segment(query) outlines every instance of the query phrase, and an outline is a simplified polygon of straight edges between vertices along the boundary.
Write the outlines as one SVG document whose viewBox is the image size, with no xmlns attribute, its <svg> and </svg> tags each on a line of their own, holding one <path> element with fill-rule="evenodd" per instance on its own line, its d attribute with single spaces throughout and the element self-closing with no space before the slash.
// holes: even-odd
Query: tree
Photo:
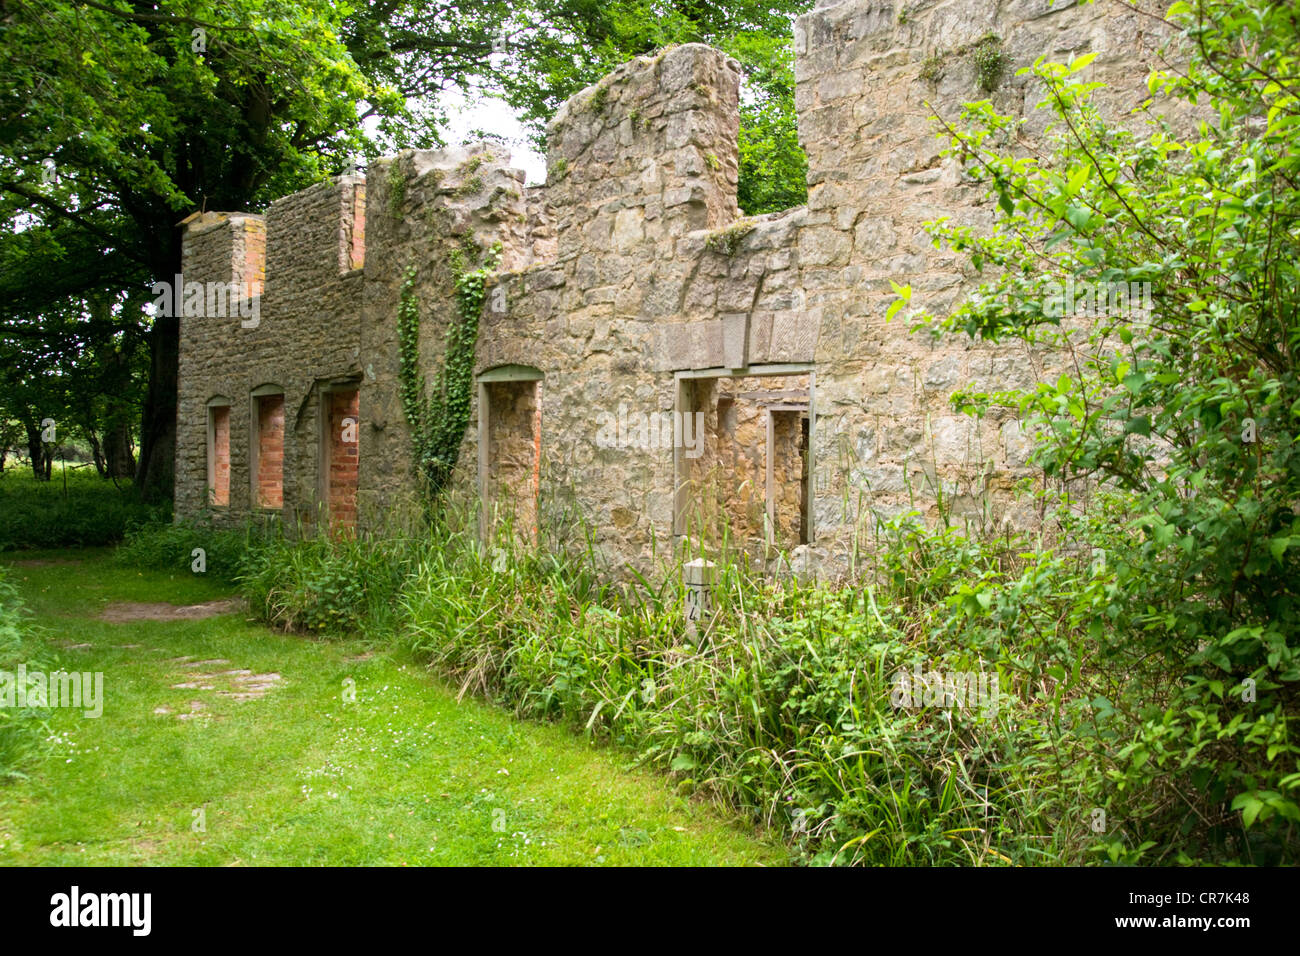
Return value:
<svg viewBox="0 0 1300 956">
<path fill-rule="evenodd" d="M 38 316 L 171 279 L 180 271 L 179 219 L 195 208 L 247 210 L 314 181 L 363 145 L 357 101 L 365 100 L 378 112 L 402 112 L 396 91 L 366 81 L 340 36 L 346 10 L 323 2 L 221 3 L 187 0 L 157 4 L 125 1 L 16 4 L 2 0 L 0 13 L 7 64 L 0 78 L 0 124 L 6 145 L 0 172 L 11 228 L 0 254 L 15 269 L 4 279 L 4 317 Z M 178 323 L 175 318 L 151 317 L 136 308 L 116 314 L 123 327 L 147 329 L 151 365 L 142 418 L 139 484 L 149 498 L 170 494 L 174 447 Z"/>
<path fill-rule="evenodd" d="M 806 200 L 806 158 L 798 143 L 794 107 L 792 18 L 812 7 L 812 0 L 783 0 L 773 3 L 742 2 L 724 3 L 690 0 L 667 4 L 638 0 L 563 0 L 537 3 L 509 23 L 501 44 L 508 54 L 502 65 L 515 63 L 519 69 L 501 69 L 498 81 L 507 99 L 536 130 L 540 142 L 542 126 L 563 101 L 628 59 L 673 44 L 703 41 L 724 51 L 740 61 L 744 76 L 741 107 L 739 205 L 751 216 L 791 207 Z M 544 24 L 538 29 L 530 24 L 534 15 Z"/>
<path fill-rule="evenodd" d="M 998 404 L 1016 410 L 1038 435 L 1036 461 L 1067 488 L 1094 488 L 1084 515 L 1071 514 L 1081 503 L 1067 492 L 1061 521 L 1089 547 L 1106 553 L 1105 571 L 1077 584 L 1076 610 L 1096 648 L 1098 665 L 1120 668 L 1117 697 L 1092 710 L 1093 726 L 1124 713 L 1123 736 L 1104 741 L 1105 772 L 1115 783 L 1128 838 L 1111 843 L 1112 858 L 1136 861 L 1152 846 L 1197 845 L 1209 858 L 1274 861 L 1294 854 L 1300 813 L 1296 747 L 1287 731 L 1300 703 L 1300 260 L 1300 24 L 1293 6 L 1261 0 L 1193 0 L 1174 4 L 1165 14 L 1191 47 L 1191 62 L 1149 78 L 1152 95 L 1203 108 L 1197 128 L 1183 133 L 1152 111 L 1147 130 L 1135 132 L 1100 116 L 1090 100 L 1098 84 L 1083 81 L 1090 54 L 1065 65 L 1039 62 L 1032 69 L 1047 89 L 1042 105 L 1055 118 L 1055 148 L 1038 156 L 1012 153 L 1018 121 L 997 113 L 989 101 L 967 104 L 959 126 L 949 125 L 951 151 L 987 189 L 998 211 L 991 235 L 937 223 L 934 235 L 967 255 L 972 270 L 986 274 L 975 293 L 948 317 L 922 317 L 941 334 L 964 333 L 991 341 L 1011 336 L 1068 356 L 1067 372 L 1031 390 L 956 396 L 957 403 L 975 412 Z M 1151 295 L 1130 296 L 1147 282 Z"/>
</svg>

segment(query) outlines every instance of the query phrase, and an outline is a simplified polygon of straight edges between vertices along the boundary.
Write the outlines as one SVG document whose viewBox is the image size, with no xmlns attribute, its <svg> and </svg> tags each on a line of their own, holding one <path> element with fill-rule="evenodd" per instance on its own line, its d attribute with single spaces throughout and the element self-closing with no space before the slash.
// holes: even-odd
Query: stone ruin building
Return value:
<svg viewBox="0 0 1300 956">
<path fill-rule="evenodd" d="M 378 526 L 414 495 L 411 442 L 399 395 L 397 315 L 405 270 L 415 266 L 423 363 L 432 383 L 454 313 L 454 267 L 499 243 L 502 261 L 487 287 L 476 353 L 472 419 L 462 444 L 454 487 L 481 504 L 484 530 L 506 513 L 528 535 L 547 522 L 580 520 L 609 565 L 647 569 L 720 538 L 771 566 L 777 554 L 835 575 L 872 547 L 878 517 L 915 509 L 932 517 L 941 495 L 950 512 L 1024 524 L 1034 519 L 1010 494 L 1026 470 L 1027 439 L 1014 417 L 964 417 L 947 400 L 957 387 L 1021 387 L 1051 373 L 1050 359 L 1017 342 L 995 346 L 954 338 L 938 343 L 885 318 L 893 282 L 911 284 L 916 304 L 942 311 L 972 285 L 955 254 L 934 247 L 922 224 L 942 216 L 983 229 L 993 221 L 981 187 L 942 153 L 932 114 L 955 118 L 963 101 L 990 97 L 999 110 L 1029 117 L 1041 88 L 1015 71 L 1039 58 L 1096 52 L 1089 76 L 1109 84 L 1102 104 L 1125 111 L 1140 103 L 1164 37 L 1136 13 L 1114 3 L 1077 7 L 1069 0 L 852 0 L 820 6 L 795 22 L 797 122 L 809 164 L 807 205 L 751 219 L 737 209 L 739 66 L 714 48 L 690 44 L 629 62 L 565 103 L 547 129 L 547 183 L 530 187 L 496 144 L 401 154 L 278 200 L 263 215 L 203 213 L 186 221 L 183 270 L 186 284 L 245 282 L 260 298 L 256 321 L 198 316 L 182 318 L 175 513 L 189 517 L 209 509 L 224 521 L 279 514 L 288 526 Z M 994 91 L 982 91 L 970 49 L 993 33 L 1009 61 Z"/>
</svg>

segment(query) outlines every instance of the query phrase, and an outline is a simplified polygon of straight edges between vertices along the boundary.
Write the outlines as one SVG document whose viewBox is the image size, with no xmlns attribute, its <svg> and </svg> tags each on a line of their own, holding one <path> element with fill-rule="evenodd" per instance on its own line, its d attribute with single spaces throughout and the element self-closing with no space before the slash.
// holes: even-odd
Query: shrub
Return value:
<svg viewBox="0 0 1300 956">
<path fill-rule="evenodd" d="M 129 528 L 139 523 L 167 518 L 167 509 L 140 503 L 128 481 L 120 488 L 96 475 L 69 470 L 50 481 L 36 481 L 29 472 L 13 469 L 0 472 L 0 550 L 107 545 L 120 540 Z"/>
<path fill-rule="evenodd" d="M 198 549 L 202 549 L 206 574 L 218 580 L 235 583 L 251 549 L 278 536 L 278 528 L 274 525 L 246 523 L 235 528 L 217 528 L 209 518 L 179 520 L 175 522 L 150 522 L 129 530 L 115 553 L 118 560 L 135 567 L 174 571 L 190 571 Z"/>
<path fill-rule="evenodd" d="M 376 634 L 386 630 L 392 618 L 395 596 L 411 569 L 413 546 L 409 538 L 341 535 L 305 538 L 294 541 L 278 538 L 257 543 L 248 549 L 239 572 L 239 585 L 254 612 L 271 624 L 292 631 L 329 635 L 357 631 Z"/>
<path fill-rule="evenodd" d="M 1300 701 L 1300 322 L 1300 156 L 1296 135 L 1297 24 L 1288 9 L 1251 0 L 1196 0 L 1171 7 L 1193 54 L 1185 70 L 1152 74 L 1149 89 L 1188 111 L 1207 98 L 1214 107 L 1195 130 L 1181 131 L 1154 115 L 1143 134 L 1105 120 L 1090 101 L 1097 84 L 1079 80 L 1092 54 L 1066 64 L 1036 63 L 1057 135 L 1054 154 L 1030 159 L 1006 151 L 1017 120 L 997 114 L 988 101 L 967 105 L 948 154 L 967 161 L 998 210 L 991 235 L 934 223 L 934 235 L 992 273 L 951 316 L 920 316 L 939 336 L 961 332 L 993 342 L 1010 336 L 1064 358 L 1060 378 L 1023 391 L 957 396 L 956 404 L 978 414 L 996 406 L 1021 417 L 1039 438 L 1034 460 L 1063 488 L 1091 487 L 1089 500 L 1059 500 L 1060 540 L 1106 557 L 1097 572 L 1053 566 L 1058 596 L 1046 606 L 1062 617 L 1048 632 L 1064 637 L 1061 659 L 1080 727 L 1096 726 L 1086 745 L 1107 785 L 1093 793 L 1110 822 L 1101 849 L 1112 860 L 1130 862 L 1294 861 L 1300 841 L 1300 752 L 1289 732 Z M 1121 311 L 1091 295 L 1092 287 L 1142 287 L 1152 291 Z M 1009 583 L 982 580 L 970 586 L 980 602 L 1000 602 Z M 1088 304 L 1077 313 L 1061 297 L 1072 286 Z"/>
</svg>

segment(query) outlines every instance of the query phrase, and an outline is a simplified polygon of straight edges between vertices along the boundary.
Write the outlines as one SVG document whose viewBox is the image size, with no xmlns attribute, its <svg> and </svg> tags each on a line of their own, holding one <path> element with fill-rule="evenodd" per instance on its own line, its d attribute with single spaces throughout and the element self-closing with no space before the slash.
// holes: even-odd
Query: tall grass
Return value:
<svg viewBox="0 0 1300 956">
<path fill-rule="evenodd" d="M 245 556 L 239 574 L 240 588 L 255 612 L 271 625 L 291 631 L 327 635 L 354 632 L 375 636 L 389 633 L 394 625 L 397 595 L 411 572 L 415 542 L 406 537 L 340 535 L 289 539 L 279 537 L 252 545 Z"/>
<path fill-rule="evenodd" d="M 872 587 L 841 590 L 763 581 L 736 564 L 721 567 L 711 623 L 689 640 L 679 573 L 652 590 L 647 582 L 630 590 L 597 584 L 579 558 L 479 546 L 463 536 L 430 550 L 402 595 L 405 644 L 467 692 L 489 696 L 529 717 L 560 720 L 634 750 L 641 762 L 673 773 L 683 789 L 706 793 L 785 833 L 799 859 L 814 863 L 911 865 L 1041 863 L 1083 858 L 1087 821 L 1076 799 L 1060 789 L 1062 768 L 1040 758 L 1043 745 L 1060 745 L 1060 733 L 1044 721 L 1042 701 L 1009 694 L 996 716 L 953 710 L 902 710 L 891 704 L 891 682 L 897 670 L 919 662 L 970 671 L 995 667 L 964 648 L 937 649 L 907 629 L 905 615 L 881 613 Z"/>
<path fill-rule="evenodd" d="M 28 706 L 20 707 L 7 699 L 0 703 L 0 782 L 25 776 L 24 769 L 42 749 L 44 739 L 48 731 L 45 710 Z M 14 676 L 19 664 L 25 664 L 29 670 L 44 670 L 43 647 L 26 617 L 16 589 L 7 578 L 7 571 L 0 566 L 0 670 Z"/>
<path fill-rule="evenodd" d="M 131 566 L 156 570 L 187 571 L 194 570 L 196 559 L 200 559 L 204 574 L 218 580 L 234 584 L 244 569 L 250 554 L 257 547 L 270 544 L 280 537 L 278 525 L 248 522 L 232 527 L 216 526 L 209 515 L 175 521 L 152 521 L 129 529 L 115 552 L 116 559 Z"/>
<path fill-rule="evenodd" d="M 117 541 L 133 526 L 169 517 L 169 507 L 142 504 L 128 480 L 116 485 L 92 472 L 65 469 L 48 482 L 35 480 L 30 472 L 12 468 L 0 473 L 0 551 L 22 549 L 107 545 Z"/>
<path fill-rule="evenodd" d="M 1300 774 L 1285 777 L 1295 749 L 1265 712 L 1258 741 L 1226 742 L 1208 717 L 1188 729 L 1178 693 L 1187 680 L 1184 661 L 1155 654 L 1125 626 L 1125 594 L 1114 566 L 1095 567 L 1087 550 L 1056 548 L 1046 537 L 922 527 L 912 516 L 878 520 L 876 548 L 855 583 L 833 586 L 767 577 L 740 551 L 718 553 L 712 612 L 697 626 L 688 625 L 681 567 L 668 560 L 651 576 L 606 567 L 589 529 L 566 525 L 525 544 L 507 527 L 486 543 L 463 514 L 432 529 L 320 538 L 246 538 L 237 576 L 254 609 L 272 624 L 313 635 L 356 630 L 401 645 L 468 694 L 489 698 L 528 718 L 557 721 L 625 748 L 641 764 L 670 773 L 680 788 L 728 804 L 785 835 L 795 859 L 813 864 L 1022 865 L 1094 862 L 1284 862 L 1296 859 L 1295 828 L 1281 811 L 1244 829 L 1224 793 L 1196 789 L 1202 764 L 1238 761 L 1294 789 Z M 997 681 L 996 707 L 900 706 L 894 681 L 917 668 L 927 672 L 978 674 Z M 1061 527 L 1062 541 L 1078 539 L 1078 529 Z"/>
</svg>

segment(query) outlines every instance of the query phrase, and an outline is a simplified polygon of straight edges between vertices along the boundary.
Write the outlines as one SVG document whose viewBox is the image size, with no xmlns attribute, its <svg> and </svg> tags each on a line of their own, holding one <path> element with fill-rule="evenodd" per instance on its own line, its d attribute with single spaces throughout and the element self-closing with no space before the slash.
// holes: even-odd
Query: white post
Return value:
<svg viewBox="0 0 1300 956">
<path fill-rule="evenodd" d="M 687 637 L 693 641 L 697 635 L 697 623 L 705 620 L 712 611 L 712 591 L 715 567 L 713 563 L 701 558 L 683 564 L 683 581 L 685 588 L 685 615 Z"/>
</svg>

